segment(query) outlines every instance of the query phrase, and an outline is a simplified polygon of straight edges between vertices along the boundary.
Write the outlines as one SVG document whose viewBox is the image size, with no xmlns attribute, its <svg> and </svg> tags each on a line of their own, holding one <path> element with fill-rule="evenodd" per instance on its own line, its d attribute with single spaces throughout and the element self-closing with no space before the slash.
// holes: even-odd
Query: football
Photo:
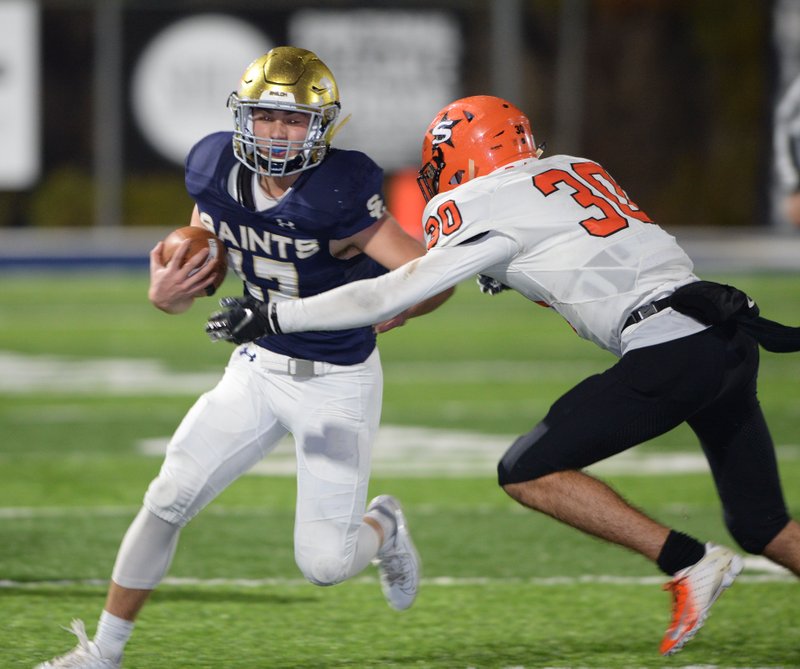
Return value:
<svg viewBox="0 0 800 669">
<path fill-rule="evenodd" d="M 213 233 L 204 228 L 193 226 L 184 226 L 173 231 L 163 240 L 162 259 L 164 263 L 168 262 L 181 242 L 187 239 L 191 240 L 190 246 L 185 259 L 191 258 L 199 252 L 207 248 L 209 252 L 208 258 L 202 266 L 193 272 L 195 272 L 211 263 L 216 263 L 215 278 L 213 284 L 206 289 L 207 296 L 213 295 L 216 290 L 224 281 L 227 273 L 227 250 L 221 240 Z"/>
</svg>

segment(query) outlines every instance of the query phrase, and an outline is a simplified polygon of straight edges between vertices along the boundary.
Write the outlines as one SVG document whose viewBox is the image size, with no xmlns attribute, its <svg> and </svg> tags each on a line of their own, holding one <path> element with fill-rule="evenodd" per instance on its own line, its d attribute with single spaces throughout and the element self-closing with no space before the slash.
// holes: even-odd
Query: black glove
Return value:
<svg viewBox="0 0 800 669">
<path fill-rule="evenodd" d="M 220 300 L 221 311 L 211 314 L 204 329 L 212 341 L 224 340 L 239 344 L 252 341 L 262 336 L 273 335 L 280 332 L 274 310 L 274 304 L 261 302 L 249 296 L 243 297 L 225 297 Z"/>
<path fill-rule="evenodd" d="M 479 274 L 477 278 L 477 282 L 481 292 L 485 294 L 495 295 L 505 290 L 510 290 L 510 287 L 497 280 L 483 274 Z"/>
</svg>

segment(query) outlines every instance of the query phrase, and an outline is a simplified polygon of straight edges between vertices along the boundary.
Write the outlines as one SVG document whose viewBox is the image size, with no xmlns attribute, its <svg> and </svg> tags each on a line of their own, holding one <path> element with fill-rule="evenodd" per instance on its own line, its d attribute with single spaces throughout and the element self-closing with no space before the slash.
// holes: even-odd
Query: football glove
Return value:
<svg viewBox="0 0 800 669">
<path fill-rule="evenodd" d="M 506 290 L 510 290 L 510 287 L 495 279 L 483 274 L 479 274 L 477 278 L 477 282 L 481 292 L 490 295 L 495 295 Z"/>
<path fill-rule="evenodd" d="M 221 310 L 212 314 L 206 323 L 205 330 L 212 341 L 222 340 L 240 344 L 249 342 L 263 336 L 272 335 L 280 332 L 274 310 L 274 304 L 261 302 L 249 296 L 242 297 L 223 297 L 220 301 Z"/>
</svg>

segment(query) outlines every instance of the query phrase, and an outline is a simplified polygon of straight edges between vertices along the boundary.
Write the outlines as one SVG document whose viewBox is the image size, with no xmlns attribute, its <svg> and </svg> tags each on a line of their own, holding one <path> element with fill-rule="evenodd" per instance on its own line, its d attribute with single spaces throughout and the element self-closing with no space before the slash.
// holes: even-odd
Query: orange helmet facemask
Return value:
<svg viewBox="0 0 800 669">
<path fill-rule="evenodd" d="M 527 158 L 538 158 L 541 152 L 536 146 L 529 121 L 522 111 L 503 99 L 491 96 L 473 96 L 457 100 L 441 110 L 436 116 L 425 133 L 422 150 L 422 167 L 419 173 L 418 182 L 426 202 L 439 193 L 448 191 L 478 176 L 483 176 L 508 163 Z"/>
</svg>

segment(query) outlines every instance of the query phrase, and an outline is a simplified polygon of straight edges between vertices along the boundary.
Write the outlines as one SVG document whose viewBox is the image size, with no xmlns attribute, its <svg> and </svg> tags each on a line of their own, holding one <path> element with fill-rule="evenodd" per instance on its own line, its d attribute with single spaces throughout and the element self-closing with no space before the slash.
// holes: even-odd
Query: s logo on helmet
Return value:
<svg viewBox="0 0 800 669">
<path fill-rule="evenodd" d="M 453 146 L 452 139 L 452 130 L 455 125 L 461 122 L 461 119 L 449 120 L 446 113 L 431 131 L 432 138 L 432 146 L 436 146 L 443 143 Z"/>
</svg>

